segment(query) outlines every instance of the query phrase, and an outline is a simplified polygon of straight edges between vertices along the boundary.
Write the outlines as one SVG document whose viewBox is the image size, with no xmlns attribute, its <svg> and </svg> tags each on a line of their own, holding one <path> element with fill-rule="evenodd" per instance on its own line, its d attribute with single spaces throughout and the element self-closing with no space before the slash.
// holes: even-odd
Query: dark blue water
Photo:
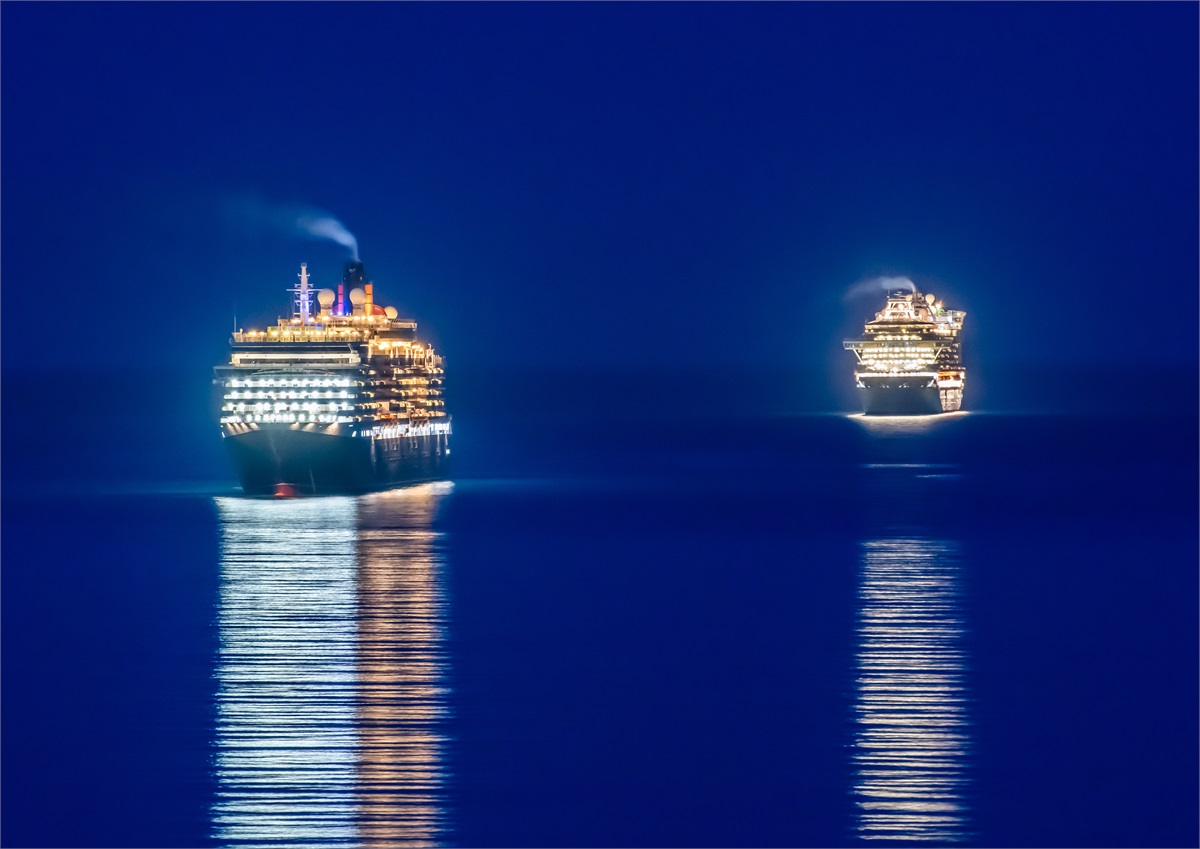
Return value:
<svg viewBox="0 0 1200 849">
<path fill-rule="evenodd" d="M 74 460 L 65 461 L 35 424 L 5 421 L 2 556 L 2 843 L 15 846 L 276 845 L 826 846 L 886 842 L 1014 846 L 1181 846 L 1198 844 L 1197 416 L 1187 404 L 1127 411 L 974 412 L 935 420 L 872 422 L 840 414 L 736 413 L 681 397 L 643 417 L 568 397 L 555 416 L 476 397 L 462 393 L 456 409 L 456 481 L 361 497 L 281 501 L 240 499 L 204 423 L 124 436 L 120 421 L 99 436 L 80 431 Z M 168 422 L 190 421 L 202 403 L 164 408 Z"/>
</svg>

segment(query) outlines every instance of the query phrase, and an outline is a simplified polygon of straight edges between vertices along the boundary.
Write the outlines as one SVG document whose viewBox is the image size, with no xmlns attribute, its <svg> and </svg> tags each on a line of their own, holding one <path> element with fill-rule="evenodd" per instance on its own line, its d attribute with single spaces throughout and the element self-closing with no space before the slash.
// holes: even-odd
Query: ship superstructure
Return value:
<svg viewBox="0 0 1200 849">
<path fill-rule="evenodd" d="M 443 359 L 429 345 L 418 341 L 416 321 L 400 318 L 396 309 L 378 305 L 361 262 L 347 262 L 338 290 L 313 288 L 306 265 L 301 265 L 299 284 L 289 291 L 294 295 L 292 314 L 266 330 L 238 330 L 232 334 L 230 360 L 215 368 L 215 381 L 222 389 L 220 428 L 246 493 L 286 495 L 358 492 L 444 477 L 449 466 L 450 417 L 445 408 Z"/>
<path fill-rule="evenodd" d="M 956 411 L 961 408 L 966 374 L 962 364 L 959 338 L 966 312 L 944 309 L 935 295 L 895 289 L 888 294 L 885 308 L 866 323 L 862 338 L 843 342 L 844 347 L 854 352 L 857 362 L 854 374 L 866 414 L 914 415 Z"/>
</svg>

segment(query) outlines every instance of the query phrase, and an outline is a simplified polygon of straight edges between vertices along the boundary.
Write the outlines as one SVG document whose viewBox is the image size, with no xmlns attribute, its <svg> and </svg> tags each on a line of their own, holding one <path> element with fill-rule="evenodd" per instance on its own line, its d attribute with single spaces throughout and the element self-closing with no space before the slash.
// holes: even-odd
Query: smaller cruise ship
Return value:
<svg viewBox="0 0 1200 849">
<path fill-rule="evenodd" d="M 857 360 L 854 376 L 867 415 L 919 415 L 958 411 L 962 405 L 966 374 L 962 364 L 960 338 L 966 312 L 945 309 L 934 295 L 904 290 L 894 290 L 888 293 L 886 307 L 866 323 L 862 338 L 844 341 L 844 348 L 853 351 Z"/>
</svg>

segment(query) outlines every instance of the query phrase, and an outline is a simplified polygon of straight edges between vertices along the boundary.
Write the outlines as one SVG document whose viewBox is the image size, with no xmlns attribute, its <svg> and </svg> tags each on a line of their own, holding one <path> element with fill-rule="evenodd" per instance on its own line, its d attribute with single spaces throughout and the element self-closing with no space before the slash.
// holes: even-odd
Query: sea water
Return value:
<svg viewBox="0 0 1200 849">
<path fill-rule="evenodd" d="M 895 842 L 997 846 L 1197 844 L 1197 424 L 1194 412 L 1140 410 L 1106 414 L 971 412 L 931 419 L 870 419 L 848 414 L 569 416 L 536 427 L 515 415 L 457 416 L 455 480 L 357 497 L 242 499 L 222 466 L 184 486 L 160 472 L 40 481 L 6 443 L 3 497 L 2 834 L 4 845 L 341 846 L 428 845 L 829 846 Z"/>
</svg>

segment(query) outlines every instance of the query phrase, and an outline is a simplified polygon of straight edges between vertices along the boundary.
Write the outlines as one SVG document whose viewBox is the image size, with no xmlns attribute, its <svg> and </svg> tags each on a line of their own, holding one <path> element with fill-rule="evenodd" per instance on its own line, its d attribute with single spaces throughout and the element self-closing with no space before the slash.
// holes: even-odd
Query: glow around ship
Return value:
<svg viewBox="0 0 1200 849">
<path fill-rule="evenodd" d="M 865 324 L 862 338 L 843 342 L 844 347 L 854 352 L 857 362 L 854 376 L 867 414 L 915 415 L 956 411 L 961 408 L 966 374 L 962 364 L 959 337 L 966 312 L 944 309 L 933 295 L 899 290 L 888 293 L 886 308 Z"/>
<path fill-rule="evenodd" d="M 417 338 L 417 324 L 374 302 L 373 284 L 366 280 L 362 263 L 348 262 L 338 288 L 316 290 L 311 284 L 306 264 L 302 264 L 294 294 L 293 313 L 266 330 L 239 330 L 233 333 L 229 363 L 215 367 L 215 382 L 222 387 L 221 431 L 247 494 L 315 494 L 362 491 L 441 477 L 448 471 L 450 418 L 445 408 L 443 359 Z"/>
</svg>

